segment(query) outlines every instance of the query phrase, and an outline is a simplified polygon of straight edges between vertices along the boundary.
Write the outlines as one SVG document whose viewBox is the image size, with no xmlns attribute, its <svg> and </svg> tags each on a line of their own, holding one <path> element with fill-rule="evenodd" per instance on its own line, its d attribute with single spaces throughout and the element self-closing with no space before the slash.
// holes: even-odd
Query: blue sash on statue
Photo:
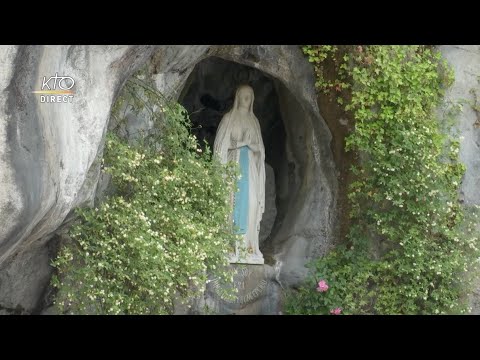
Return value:
<svg viewBox="0 0 480 360">
<path fill-rule="evenodd" d="M 238 234 L 246 234 L 248 225 L 249 197 L 249 167 L 248 146 L 242 146 L 239 150 L 240 152 L 239 161 L 241 177 L 238 181 L 237 186 L 238 186 L 238 190 L 235 195 L 235 203 L 233 217 L 234 225 L 237 227 L 236 232 Z"/>
</svg>

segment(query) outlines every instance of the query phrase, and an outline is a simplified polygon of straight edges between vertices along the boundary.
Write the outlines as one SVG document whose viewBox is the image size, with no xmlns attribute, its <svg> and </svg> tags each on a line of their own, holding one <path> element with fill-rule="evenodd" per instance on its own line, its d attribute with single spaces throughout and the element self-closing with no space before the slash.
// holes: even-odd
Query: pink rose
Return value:
<svg viewBox="0 0 480 360">
<path fill-rule="evenodd" d="M 320 292 L 325 292 L 327 291 L 329 287 L 326 282 L 325 280 L 322 280 L 318 282 L 318 284 L 317 291 Z"/>
<path fill-rule="evenodd" d="M 330 314 L 336 315 L 340 315 L 341 313 L 341 308 L 338 308 L 337 306 L 337 308 L 330 310 Z"/>
</svg>

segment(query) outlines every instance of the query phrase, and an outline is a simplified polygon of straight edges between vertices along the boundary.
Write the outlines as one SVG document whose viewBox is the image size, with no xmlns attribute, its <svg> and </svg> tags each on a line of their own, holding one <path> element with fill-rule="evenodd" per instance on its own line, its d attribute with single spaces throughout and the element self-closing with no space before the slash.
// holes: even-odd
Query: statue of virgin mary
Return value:
<svg viewBox="0 0 480 360">
<path fill-rule="evenodd" d="M 246 84 L 237 88 L 233 108 L 223 116 L 218 128 L 214 144 L 214 154 L 218 156 L 222 164 L 231 161 L 239 163 L 240 177 L 238 181 L 238 191 L 231 196 L 233 209 L 232 218 L 235 231 L 242 236 L 243 240 L 236 245 L 235 252 L 231 257 L 230 263 L 264 264 L 263 256 L 259 249 L 259 239 L 260 223 L 264 211 L 265 201 L 265 152 L 259 122 L 253 112 L 254 93 L 252 88 Z"/>
</svg>

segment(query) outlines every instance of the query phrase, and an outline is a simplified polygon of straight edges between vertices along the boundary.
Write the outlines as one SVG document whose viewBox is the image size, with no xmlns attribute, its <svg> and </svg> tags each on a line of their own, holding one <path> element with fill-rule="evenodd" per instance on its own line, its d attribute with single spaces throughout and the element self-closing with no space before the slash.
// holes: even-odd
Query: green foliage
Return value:
<svg viewBox="0 0 480 360">
<path fill-rule="evenodd" d="M 346 81 L 348 76 L 346 64 L 342 63 L 348 61 L 348 55 L 345 51 L 348 47 L 340 47 L 329 45 L 313 46 L 307 45 L 302 47 L 303 52 L 307 55 L 314 68 L 316 79 L 315 85 L 318 90 L 326 94 L 330 92 L 340 93 L 343 89 L 348 89 L 351 85 Z M 337 101 L 341 104 L 343 104 L 343 98 L 338 96 Z M 334 71 L 327 71 L 331 68 Z"/>
<path fill-rule="evenodd" d="M 116 192 L 95 209 L 77 209 L 81 222 L 73 226 L 70 232 L 72 241 L 63 247 L 54 263 L 58 271 L 53 284 L 59 288 L 56 303 L 62 312 L 75 313 L 125 314 L 169 314 L 173 312 L 174 300 L 189 300 L 203 292 L 208 274 L 227 282 L 232 280 L 227 268 L 228 264 L 227 256 L 235 240 L 229 219 L 230 212 L 229 197 L 237 177 L 237 169 L 232 165 L 221 165 L 206 146 L 206 151 L 201 150 L 196 139 L 189 131 L 190 123 L 185 111 L 179 104 L 168 101 L 137 76 L 128 81 L 113 110 L 113 121 L 117 123 L 117 130 L 121 128 L 127 111 L 147 117 L 154 126 L 145 130 L 137 140 L 129 142 L 112 132 L 107 135 L 103 170 L 110 175 Z"/>
<path fill-rule="evenodd" d="M 437 52 L 424 46 L 368 46 L 352 48 L 342 65 L 347 70 L 351 85 L 351 94 L 345 101 L 345 109 L 350 112 L 356 121 L 355 130 L 346 140 L 346 150 L 358 154 L 359 164 L 351 169 L 355 178 L 349 189 L 351 226 L 346 246 L 332 252 L 312 264 L 312 275 L 298 292 L 290 295 L 287 302 L 287 313 L 326 314 L 333 306 L 342 308 L 344 313 L 376 314 L 440 314 L 468 311 L 465 294 L 469 291 L 479 254 L 478 213 L 467 219 L 458 198 L 458 191 L 465 168 L 458 161 L 459 141 L 442 131 L 448 125 L 448 118 L 438 118 L 437 113 L 444 91 L 453 81 L 453 74 Z M 326 280 L 330 287 L 327 292 L 319 293 L 314 289 L 319 280 Z M 448 116 L 454 115 L 456 109 L 448 108 L 443 112 Z"/>
</svg>

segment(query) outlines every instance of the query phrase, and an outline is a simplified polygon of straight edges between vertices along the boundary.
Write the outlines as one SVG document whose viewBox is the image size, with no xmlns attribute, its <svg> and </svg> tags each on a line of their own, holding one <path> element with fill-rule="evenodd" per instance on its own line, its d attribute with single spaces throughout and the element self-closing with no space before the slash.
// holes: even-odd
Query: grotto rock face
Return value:
<svg viewBox="0 0 480 360">
<path fill-rule="evenodd" d="M 459 121 L 458 128 L 461 137 L 460 148 L 460 156 L 461 160 L 466 166 L 466 171 L 461 188 L 461 193 L 466 204 L 480 204 L 480 111 L 474 109 L 471 105 L 477 105 L 480 109 L 480 45 L 472 45 L 460 46 L 450 45 L 440 47 L 443 56 L 449 63 L 453 67 L 455 75 L 455 81 L 452 87 L 446 95 L 447 99 L 456 102 L 463 102 L 462 111 L 458 117 Z"/>
<path fill-rule="evenodd" d="M 260 227 L 259 240 L 261 246 L 270 235 L 276 219 L 277 211 L 275 201 L 275 177 L 273 169 L 267 162 L 265 165 L 266 176 L 265 179 L 265 210 L 262 219 Z"/>
<path fill-rule="evenodd" d="M 73 208 L 92 201 L 99 173 L 98 152 L 103 140 L 112 102 L 116 93 L 124 81 L 139 65 L 143 64 L 155 48 L 150 46 L 9 46 L 0 48 L 0 178 L 0 308 L 19 308 L 26 312 L 32 312 L 50 276 L 48 252 L 45 248 L 49 235 L 59 227 Z M 60 76 L 71 76 L 75 82 L 73 103 L 40 103 L 40 96 L 31 93 L 35 90 L 40 90 L 44 76 L 48 79 L 56 74 Z"/>
<path fill-rule="evenodd" d="M 49 265 L 53 252 L 52 241 L 75 207 L 92 204 L 98 192 L 97 187 L 105 188 L 105 184 L 99 183 L 99 165 L 111 107 L 116 95 L 127 77 L 142 65 L 147 64 L 158 89 L 178 100 L 188 102 L 188 91 L 209 83 L 209 67 L 216 71 L 221 61 L 229 63 L 221 66 L 236 72 L 238 81 L 256 81 L 261 98 L 274 104 L 265 114 L 276 114 L 262 125 L 262 137 L 266 140 L 267 170 L 267 206 L 271 209 L 262 223 L 261 250 L 265 258 L 265 265 L 235 266 L 235 283 L 239 291 L 233 300 L 223 299 L 214 278 L 208 285 L 204 296 L 192 312 L 214 311 L 226 314 L 277 314 L 281 309 L 282 289 L 297 286 L 305 276 L 305 263 L 312 258 L 323 255 L 332 243 L 336 232 L 337 178 L 330 147 L 331 135 L 318 110 L 312 69 L 297 46 L 227 46 L 0 46 L 0 182 L 0 314 L 41 312 L 52 270 Z M 458 127 L 463 137 L 460 156 L 468 168 L 462 186 L 462 194 L 466 204 L 480 204 L 480 128 L 479 113 L 465 105 Z M 441 46 L 440 50 L 455 69 L 456 81 L 448 96 L 452 99 L 475 100 L 469 89 L 479 88 L 480 46 Z M 31 91 L 40 90 L 43 78 L 56 75 L 75 79 L 73 103 L 45 104 Z M 216 110 L 220 119 L 229 97 L 227 85 L 223 104 Z M 213 109 L 216 105 L 210 98 L 202 98 Z M 143 126 L 133 119 L 131 125 L 133 129 Z"/>
<path fill-rule="evenodd" d="M 452 87 L 446 95 L 447 99 L 455 103 L 463 103 L 462 110 L 458 117 L 459 122 L 457 128 L 461 137 L 460 146 L 460 159 L 466 166 L 466 172 L 461 185 L 461 197 L 464 201 L 466 206 L 476 205 L 480 205 L 480 111 L 473 108 L 476 106 L 480 109 L 480 45 L 468 45 L 462 46 L 451 45 L 447 46 L 439 46 L 443 56 L 449 63 L 453 67 L 455 75 L 455 81 Z M 480 314 L 480 279 L 478 279 L 471 303 L 474 314 Z"/>
<path fill-rule="evenodd" d="M 313 257 L 324 253 L 333 240 L 337 187 L 335 172 L 330 146 L 331 135 L 318 110 L 314 86 L 314 79 L 311 68 L 298 47 L 292 46 L 220 46 L 210 48 L 209 54 L 225 60 L 248 66 L 263 73 L 272 79 L 272 88 L 278 98 L 278 110 L 282 118 L 282 126 L 285 136 L 272 139 L 271 146 L 277 141 L 281 144 L 277 152 L 278 159 L 272 154 L 270 163 L 275 171 L 277 213 L 274 227 L 268 240 L 263 242 L 261 250 L 264 255 L 266 266 L 251 265 L 237 274 L 235 280 L 239 287 L 238 300 L 233 303 L 225 302 L 218 294 L 218 289 L 212 284 L 207 292 L 204 301 L 199 304 L 199 308 L 206 307 L 221 313 L 251 314 L 256 313 L 279 313 L 281 303 L 281 289 L 295 286 L 301 282 L 306 274 L 305 263 Z M 270 85 L 260 80 L 253 70 L 240 69 L 237 80 L 244 82 L 247 78 L 253 87 L 257 83 L 260 88 Z M 262 122 L 262 111 L 258 111 L 259 122 Z M 262 125 L 262 134 L 265 140 L 269 133 L 263 131 Z"/>
<path fill-rule="evenodd" d="M 38 307 L 51 273 L 49 263 L 51 254 L 46 247 L 55 232 L 76 206 L 93 204 L 99 176 L 99 165 L 111 107 L 116 95 L 127 77 L 143 64 L 149 63 L 156 86 L 166 94 L 178 99 L 197 63 L 212 56 L 257 69 L 273 79 L 285 130 L 285 135 L 275 171 L 276 194 L 272 192 L 278 208 L 274 225 L 267 242 L 268 264 L 255 268 L 248 273 L 252 283 L 266 282 L 256 298 L 242 305 L 242 313 L 273 313 L 279 310 L 281 286 L 291 286 L 300 282 L 305 273 L 304 264 L 312 257 L 324 253 L 333 240 L 337 184 L 330 148 L 330 133 L 318 111 L 315 95 L 312 69 L 297 46 L 200 46 L 7 46 L 0 48 L 0 224 L 0 310 L 31 313 Z M 56 75 L 73 77 L 75 82 L 73 103 L 40 103 L 40 97 L 31 92 L 41 88 L 43 78 Z M 228 313 L 228 306 L 221 311 Z"/>
</svg>

